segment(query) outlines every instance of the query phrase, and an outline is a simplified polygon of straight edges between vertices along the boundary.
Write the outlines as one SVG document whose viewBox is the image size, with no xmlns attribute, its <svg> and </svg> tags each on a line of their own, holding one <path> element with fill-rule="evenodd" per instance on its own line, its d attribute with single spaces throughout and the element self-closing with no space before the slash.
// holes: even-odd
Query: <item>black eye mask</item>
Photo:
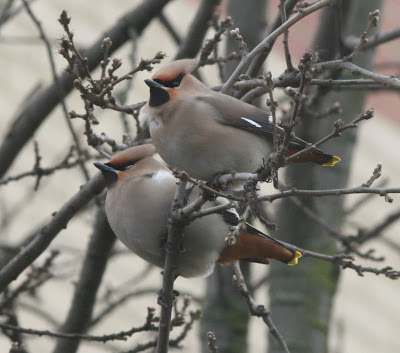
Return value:
<svg viewBox="0 0 400 353">
<path fill-rule="evenodd" d="M 154 81 L 166 87 L 172 88 L 176 88 L 180 86 L 182 80 L 185 74 L 186 73 L 181 73 L 177 76 L 173 79 L 173 80 L 165 82 L 159 79 L 154 79 Z"/>
<path fill-rule="evenodd" d="M 150 107 L 156 107 L 162 105 L 166 103 L 170 100 L 170 96 L 168 92 L 166 90 L 161 87 L 151 86 L 150 89 L 150 99 L 149 103 Z M 172 80 L 170 81 L 165 82 L 157 78 L 153 79 L 153 81 L 165 87 L 171 88 L 175 88 L 179 87 L 183 78 L 185 74 L 181 73 Z"/>
<path fill-rule="evenodd" d="M 128 169 L 130 167 L 134 165 L 138 161 L 136 160 L 132 160 L 120 165 L 116 166 L 109 163 L 105 163 L 105 165 L 106 165 L 113 168 L 114 169 L 120 171 L 124 171 Z"/>
</svg>

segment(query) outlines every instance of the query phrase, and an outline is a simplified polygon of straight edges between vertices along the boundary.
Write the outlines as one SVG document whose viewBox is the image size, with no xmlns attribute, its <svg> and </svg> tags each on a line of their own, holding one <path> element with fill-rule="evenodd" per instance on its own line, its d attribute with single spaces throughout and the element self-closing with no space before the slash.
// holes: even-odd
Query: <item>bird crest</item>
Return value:
<svg viewBox="0 0 400 353">
<path fill-rule="evenodd" d="M 152 77 L 153 80 L 156 79 L 160 80 L 162 82 L 168 82 L 172 81 L 181 74 L 187 74 L 191 72 L 196 66 L 196 59 L 182 59 L 180 60 L 174 61 L 162 67 L 158 70 L 155 73 Z"/>
<path fill-rule="evenodd" d="M 113 158 L 107 163 L 116 169 L 120 170 L 129 164 L 132 165 L 136 162 L 144 158 L 152 156 L 156 153 L 155 146 L 152 144 L 144 144 L 144 145 L 132 147 L 119 152 L 113 156 Z"/>
</svg>

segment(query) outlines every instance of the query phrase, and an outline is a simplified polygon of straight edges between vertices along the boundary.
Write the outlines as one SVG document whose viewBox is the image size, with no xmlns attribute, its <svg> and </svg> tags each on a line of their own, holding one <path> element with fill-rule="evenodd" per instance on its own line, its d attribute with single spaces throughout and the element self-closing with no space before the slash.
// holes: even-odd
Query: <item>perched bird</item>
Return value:
<svg viewBox="0 0 400 353">
<path fill-rule="evenodd" d="M 227 95 L 212 91 L 190 73 L 196 64 L 194 59 L 184 59 L 169 63 L 157 71 L 150 80 L 146 78 L 145 82 L 150 88 L 150 99 L 142 110 L 142 114 L 148 122 L 152 141 L 163 160 L 171 167 L 186 171 L 191 176 L 198 179 L 208 180 L 216 174 L 228 172 L 255 172 L 262 164 L 266 157 L 272 150 L 272 138 L 273 126 L 266 111 Z M 325 166 L 331 166 L 340 161 L 339 157 L 330 155 L 316 149 L 300 156 L 295 162 L 312 162 Z M 307 142 L 293 136 L 288 148 L 286 156 L 290 156 L 307 146 Z M 284 135 L 284 130 L 278 126 L 278 135 L 282 139 Z"/>
<path fill-rule="evenodd" d="M 169 169 L 152 157 L 156 152 L 155 147 L 151 144 L 134 147 L 118 153 L 107 163 L 95 163 L 96 167 L 100 169 L 104 176 L 108 190 L 105 205 L 107 217 L 110 225 L 118 238 L 131 250 L 145 260 L 161 268 L 164 266 L 164 252 L 162 248 L 167 236 L 167 222 L 171 205 L 176 189 L 176 180 Z M 231 211 L 223 214 L 214 214 L 197 219 L 184 228 L 183 248 L 186 250 L 178 254 L 178 271 L 180 276 L 187 277 L 208 276 L 213 270 L 216 263 L 225 264 L 230 264 L 239 259 L 247 259 L 255 262 L 268 263 L 268 259 L 276 259 L 290 265 L 297 264 L 300 253 L 287 248 L 278 241 L 271 238 L 249 225 L 238 238 L 235 244 L 231 246 L 225 244 L 225 239 L 231 226 L 239 221 Z M 200 190 L 196 187 L 190 192 L 189 201 L 199 197 Z M 207 202 L 205 206 L 211 206 L 216 203 Z"/>
</svg>

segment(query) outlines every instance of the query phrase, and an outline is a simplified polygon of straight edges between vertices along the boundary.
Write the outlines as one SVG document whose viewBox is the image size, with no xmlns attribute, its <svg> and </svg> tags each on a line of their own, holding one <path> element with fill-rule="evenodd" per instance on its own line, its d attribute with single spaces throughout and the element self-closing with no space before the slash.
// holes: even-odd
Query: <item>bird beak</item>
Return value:
<svg viewBox="0 0 400 353">
<path fill-rule="evenodd" d="M 118 180 L 118 174 L 116 170 L 110 166 L 106 164 L 95 162 L 94 164 L 96 168 L 98 168 L 102 173 L 106 183 L 107 188 L 109 188 L 113 186 Z"/>
<path fill-rule="evenodd" d="M 115 169 L 108 165 L 103 163 L 95 162 L 94 164 L 96 168 L 98 168 L 103 174 L 106 173 L 111 172 L 116 173 Z"/>
<path fill-rule="evenodd" d="M 163 85 L 151 79 L 145 79 L 144 82 L 151 88 L 156 88 L 167 89 Z"/>
</svg>

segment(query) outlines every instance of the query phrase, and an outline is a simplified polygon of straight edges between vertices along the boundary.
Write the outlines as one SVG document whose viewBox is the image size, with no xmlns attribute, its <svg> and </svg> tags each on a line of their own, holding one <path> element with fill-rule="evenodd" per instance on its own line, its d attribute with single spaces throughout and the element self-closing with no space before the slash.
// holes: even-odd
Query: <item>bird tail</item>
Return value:
<svg viewBox="0 0 400 353">
<path fill-rule="evenodd" d="M 292 266 L 296 265 L 298 263 L 298 259 L 302 256 L 300 252 L 291 250 L 278 243 L 252 233 L 244 232 L 237 239 L 236 243 L 233 245 L 227 245 L 221 253 L 218 263 L 227 265 L 239 260 L 245 260 L 253 262 L 268 264 L 270 262 L 266 259 L 275 259 Z"/>
<path fill-rule="evenodd" d="M 318 149 L 317 149 L 301 154 L 299 157 L 293 160 L 294 163 L 299 163 L 312 162 L 324 166 L 333 166 L 341 160 L 338 156 L 327 154 Z M 289 146 L 286 155 L 288 157 L 298 152 L 304 148 Z"/>
<path fill-rule="evenodd" d="M 329 160 L 323 163 L 322 162 L 322 166 L 333 166 L 337 163 L 341 161 L 340 157 L 333 155 L 327 155 L 329 158 Z"/>
</svg>

